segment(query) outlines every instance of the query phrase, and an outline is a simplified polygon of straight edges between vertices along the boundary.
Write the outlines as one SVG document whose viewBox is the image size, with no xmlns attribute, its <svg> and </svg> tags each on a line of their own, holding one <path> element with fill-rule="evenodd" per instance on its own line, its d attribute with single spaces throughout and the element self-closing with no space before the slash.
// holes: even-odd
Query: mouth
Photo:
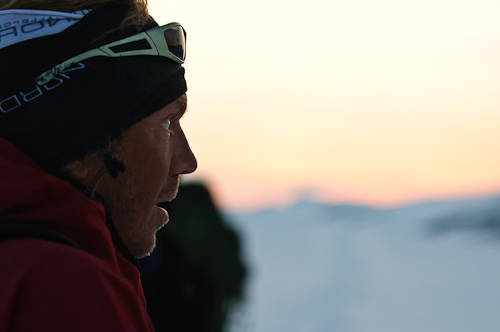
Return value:
<svg viewBox="0 0 500 332">
<path fill-rule="evenodd" d="M 156 206 L 156 211 L 157 215 L 159 218 L 159 222 L 157 225 L 157 230 L 161 229 L 164 226 L 169 222 L 170 218 L 169 214 L 168 213 L 165 209 L 160 206 Z"/>
<path fill-rule="evenodd" d="M 170 217 L 168 213 L 165 208 L 165 203 L 169 203 L 170 202 L 174 199 L 176 195 L 167 195 L 169 196 L 164 196 L 159 198 L 156 203 L 157 213 L 159 213 L 163 222 L 161 227 L 163 227 L 169 221 Z"/>
<path fill-rule="evenodd" d="M 179 183 L 180 179 L 178 178 L 177 177 L 176 181 L 171 182 L 171 183 L 163 188 L 160 193 L 158 198 L 156 202 L 156 206 L 163 209 L 163 205 L 166 203 L 169 203 L 173 201 L 177 196 L 179 187 Z"/>
<path fill-rule="evenodd" d="M 169 196 L 157 199 L 156 205 L 159 206 L 162 204 L 166 203 L 170 203 L 172 201 L 176 198 L 176 195 L 171 195 Z"/>
</svg>

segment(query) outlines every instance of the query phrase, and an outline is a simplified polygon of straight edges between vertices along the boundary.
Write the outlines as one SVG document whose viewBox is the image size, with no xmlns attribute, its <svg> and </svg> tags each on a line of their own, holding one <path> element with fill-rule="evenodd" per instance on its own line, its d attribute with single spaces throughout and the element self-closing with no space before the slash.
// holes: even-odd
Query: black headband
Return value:
<svg viewBox="0 0 500 332">
<path fill-rule="evenodd" d="M 0 50 L 0 136 L 12 142 L 46 169 L 54 170 L 64 165 L 104 146 L 119 136 L 131 126 L 170 103 L 185 93 L 187 89 L 184 77 L 184 69 L 178 64 L 163 57 L 143 56 L 116 58 L 97 57 L 86 60 L 71 67 L 43 86 L 36 86 L 35 79 L 39 74 L 68 59 L 86 51 L 158 26 L 152 18 L 144 27 L 138 28 L 132 25 L 123 27 L 122 22 L 130 9 L 122 3 L 114 2 L 93 10 L 80 21 L 58 34 L 25 41 Z"/>
</svg>

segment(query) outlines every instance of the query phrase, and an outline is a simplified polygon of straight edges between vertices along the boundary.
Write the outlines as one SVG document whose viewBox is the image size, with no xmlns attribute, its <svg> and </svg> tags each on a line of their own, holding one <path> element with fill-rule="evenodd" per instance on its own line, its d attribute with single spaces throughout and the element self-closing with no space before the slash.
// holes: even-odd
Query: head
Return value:
<svg viewBox="0 0 500 332">
<path fill-rule="evenodd" d="M 186 96 L 182 95 L 178 99 L 135 124 L 119 139 L 112 146 L 112 150 L 125 162 L 126 170 L 115 179 L 107 173 L 97 184 L 96 191 L 105 201 L 109 213 L 123 241 L 133 255 L 138 258 L 148 255 L 153 249 L 155 245 L 155 233 L 169 221 L 168 213 L 157 204 L 173 200 L 177 193 L 180 175 L 193 172 L 196 168 L 196 160 L 190 149 L 180 123 L 181 118 L 186 110 Z M 82 160 L 77 160 L 63 167 L 63 171 L 86 186 L 91 182 L 103 164 L 102 153 L 94 153 Z"/>
<path fill-rule="evenodd" d="M 70 12 L 81 9 L 94 9 L 77 23 L 57 34 L 23 42 L 0 51 L 7 57 L 29 57 L 34 46 L 43 48 L 34 67 L 27 67 L 22 74 L 28 80 L 10 89 L 0 100 L 5 101 L 2 107 L 7 108 L 12 100 L 22 100 L 19 104 L 0 115 L 4 117 L 0 124 L 0 134 L 15 144 L 50 172 L 61 171 L 84 185 L 91 183 L 103 165 L 103 153 L 110 150 L 124 161 L 127 169 L 115 179 L 106 173 L 94 189 L 102 198 L 121 238 L 132 254 L 138 258 L 148 255 L 155 246 L 155 234 L 168 220 L 168 214 L 156 205 L 171 200 L 176 196 L 180 175 L 192 172 L 196 169 L 196 160 L 190 149 L 180 124 L 187 105 L 184 71 L 180 64 L 159 56 L 134 56 L 119 58 L 100 57 L 83 60 L 45 85 L 36 87 L 37 98 L 18 98 L 16 91 L 31 91 L 35 77 L 61 62 L 94 48 L 149 30 L 158 25 L 147 14 L 143 1 L 136 0 L 110 1 L 49 1 L 31 0 L 29 6 L 21 7 L 22 0 L 0 1 L 3 10 L 7 3 L 15 3 L 20 8 L 58 10 Z M 53 3 L 65 4 L 65 8 L 51 7 Z M 33 63 L 25 59 L 18 59 L 24 63 Z"/>
</svg>

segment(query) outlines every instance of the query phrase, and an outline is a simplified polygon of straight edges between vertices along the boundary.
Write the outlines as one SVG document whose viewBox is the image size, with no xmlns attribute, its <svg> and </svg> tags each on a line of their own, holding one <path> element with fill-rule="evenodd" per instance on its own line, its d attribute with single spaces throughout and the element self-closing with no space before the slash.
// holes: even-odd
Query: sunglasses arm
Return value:
<svg viewBox="0 0 500 332">
<path fill-rule="evenodd" d="M 104 56 L 108 57 L 111 56 L 104 51 L 99 48 L 97 49 L 91 50 L 78 55 L 63 62 L 59 64 L 48 70 L 36 78 L 36 82 L 38 85 L 42 85 L 46 84 L 52 80 L 55 76 L 67 69 L 76 63 L 92 57 L 100 56 Z"/>
</svg>

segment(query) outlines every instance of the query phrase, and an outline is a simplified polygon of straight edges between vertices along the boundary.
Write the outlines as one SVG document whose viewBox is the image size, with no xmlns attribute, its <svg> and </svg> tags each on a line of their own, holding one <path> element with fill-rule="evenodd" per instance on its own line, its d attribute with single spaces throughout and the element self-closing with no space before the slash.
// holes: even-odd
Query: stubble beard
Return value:
<svg viewBox="0 0 500 332">
<path fill-rule="evenodd" d="M 113 222 L 123 242 L 133 256 L 138 259 L 150 255 L 156 246 L 156 234 L 164 225 L 155 224 L 154 214 L 158 212 L 155 202 L 148 201 L 147 188 L 140 190 L 135 190 L 132 188 L 141 188 L 125 173 L 111 181 L 116 181 L 118 194 L 112 194 L 105 198 Z M 179 188 L 180 178 L 178 177 L 167 184 L 161 191 L 159 197 L 163 198 L 168 197 L 170 201 L 176 196 Z M 139 215 L 141 206 L 149 206 L 149 215 Z"/>
</svg>

